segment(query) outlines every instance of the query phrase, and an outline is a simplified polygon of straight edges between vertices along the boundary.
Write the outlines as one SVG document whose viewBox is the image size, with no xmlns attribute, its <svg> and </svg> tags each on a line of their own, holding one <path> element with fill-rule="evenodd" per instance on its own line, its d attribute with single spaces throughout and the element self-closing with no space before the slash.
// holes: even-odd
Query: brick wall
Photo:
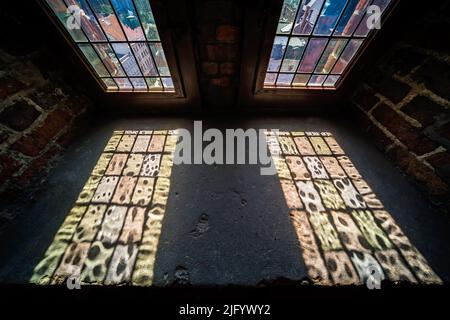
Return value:
<svg viewBox="0 0 450 320">
<path fill-rule="evenodd" d="M 197 0 L 195 3 L 194 26 L 195 33 L 194 37 L 201 94 L 203 99 L 204 104 L 216 111 L 222 108 L 228 108 L 234 105 L 239 84 L 240 50 L 242 15 L 243 11 L 241 1 L 235 0 Z"/>
<path fill-rule="evenodd" d="M 375 65 L 368 73 L 368 78 L 357 91 L 352 99 L 359 122 L 381 150 L 385 152 L 429 197 L 442 211 L 449 212 L 450 207 L 450 60 L 448 34 L 446 35 L 450 27 L 449 12 L 449 4 L 445 3 L 442 7 L 437 6 L 422 19 L 412 23 L 408 31 Z"/>
<path fill-rule="evenodd" d="M 52 51 L 51 47 L 44 42 L 34 42 L 39 37 L 33 33 L 32 21 L 5 10 L 0 15 L 0 27 L 5 30 L 7 24 L 9 32 L 4 32 L 0 37 L 0 189 L 0 202 L 6 209 L 0 212 L 0 228 L 16 215 L 19 209 L 8 207 L 19 196 L 29 199 L 45 178 L 49 170 L 56 162 L 63 149 L 69 144 L 76 129 L 82 126 L 91 103 L 89 99 L 77 92 L 77 86 L 72 83 L 70 74 L 64 74 L 64 57 Z M 17 38 L 26 40 L 17 42 Z"/>
</svg>

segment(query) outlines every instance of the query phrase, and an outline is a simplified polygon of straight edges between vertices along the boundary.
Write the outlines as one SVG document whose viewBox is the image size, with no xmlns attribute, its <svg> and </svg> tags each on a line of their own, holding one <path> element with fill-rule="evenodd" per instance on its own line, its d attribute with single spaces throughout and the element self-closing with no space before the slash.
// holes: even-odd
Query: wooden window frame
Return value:
<svg viewBox="0 0 450 320">
<path fill-rule="evenodd" d="M 361 76 L 361 69 L 381 51 L 383 42 L 393 42 L 393 37 L 389 37 L 389 30 L 393 29 L 394 22 L 391 15 L 398 15 L 398 7 L 401 0 L 394 0 L 383 15 L 381 30 L 372 30 L 359 49 L 343 75 L 337 87 L 332 89 L 316 88 L 294 88 L 290 87 L 282 88 L 264 88 L 264 81 L 277 28 L 284 0 L 256 0 L 245 7 L 245 17 L 242 65 L 240 79 L 239 104 L 240 108 L 256 109 L 297 111 L 311 113 L 328 113 L 331 108 L 339 108 L 340 104 L 356 86 Z M 260 38 L 254 35 L 261 35 Z"/>
<path fill-rule="evenodd" d="M 66 29 L 56 20 L 52 11 L 45 0 L 36 0 L 59 32 L 64 41 L 69 47 L 75 59 L 68 59 L 69 63 L 73 62 L 83 64 L 82 77 L 88 78 L 86 85 L 89 92 L 100 108 L 112 112 L 127 112 L 134 111 L 142 113 L 147 111 L 151 113 L 155 112 L 174 111 L 174 112 L 195 110 L 200 108 L 200 100 L 196 67 L 192 43 L 192 33 L 188 13 L 188 0 L 179 1 L 173 0 L 150 0 L 154 17 L 163 49 L 165 54 L 176 92 L 114 91 L 106 91 L 100 79 L 75 43 Z M 170 17 L 167 12 L 171 12 Z"/>
</svg>

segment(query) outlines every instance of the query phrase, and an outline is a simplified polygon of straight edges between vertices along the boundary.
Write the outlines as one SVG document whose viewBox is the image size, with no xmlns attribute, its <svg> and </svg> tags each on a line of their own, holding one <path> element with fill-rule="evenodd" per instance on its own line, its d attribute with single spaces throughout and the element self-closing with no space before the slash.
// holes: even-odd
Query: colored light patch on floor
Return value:
<svg viewBox="0 0 450 320">
<path fill-rule="evenodd" d="M 114 132 L 81 192 L 73 208 L 69 213 L 46 252 L 43 258 L 35 268 L 30 282 L 40 284 L 55 284 L 62 283 L 72 277 L 79 277 L 81 284 L 103 284 L 107 285 L 128 284 L 147 286 L 153 283 L 153 266 L 170 188 L 170 179 L 177 136 L 171 131 L 163 130 L 154 132 L 145 130 L 141 131 L 129 130 Z"/>
<path fill-rule="evenodd" d="M 441 280 L 418 250 L 409 240 L 380 201 L 336 140 L 330 133 L 312 132 L 284 132 L 268 131 L 266 135 L 272 157 L 276 166 L 278 176 L 287 206 L 290 211 L 289 215 L 297 236 L 311 283 L 326 285 L 359 285 L 366 284 L 376 272 L 379 280 L 401 281 L 426 284 L 441 284 Z"/>
</svg>

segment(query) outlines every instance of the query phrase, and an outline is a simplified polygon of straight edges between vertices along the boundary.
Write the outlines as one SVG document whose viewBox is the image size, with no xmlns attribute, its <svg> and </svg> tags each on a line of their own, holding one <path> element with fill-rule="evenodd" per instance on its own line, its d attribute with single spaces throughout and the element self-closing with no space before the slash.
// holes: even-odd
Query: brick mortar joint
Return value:
<svg viewBox="0 0 450 320">
<path fill-rule="evenodd" d="M 370 114 L 363 109 L 359 106 L 358 107 L 359 109 L 368 116 L 369 120 L 379 129 L 389 138 L 394 142 L 391 145 L 386 148 L 386 152 L 391 149 L 396 145 L 403 148 L 404 149 L 409 153 L 415 157 L 418 161 L 422 162 L 417 154 L 413 152 L 392 133 L 381 123 L 370 113 Z M 435 150 L 440 148 L 438 146 Z"/>
</svg>

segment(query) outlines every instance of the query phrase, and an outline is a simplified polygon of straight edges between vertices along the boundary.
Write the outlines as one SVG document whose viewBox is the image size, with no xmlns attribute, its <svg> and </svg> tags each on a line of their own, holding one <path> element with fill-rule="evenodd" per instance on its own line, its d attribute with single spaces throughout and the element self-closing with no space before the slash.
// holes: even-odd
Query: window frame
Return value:
<svg viewBox="0 0 450 320">
<path fill-rule="evenodd" d="M 394 39 L 386 39 L 386 30 L 391 29 L 393 24 L 391 17 L 396 10 L 401 0 L 393 0 L 382 16 L 382 30 L 371 30 L 339 81 L 336 88 L 310 87 L 276 87 L 268 88 L 263 86 L 275 36 L 284 0 L 255 0 L 252 6 L 245 7 L 245 19 L 242 64 L 248 67 L 241 69 L 241 86 L 239 96 L 239 103 L 241 107 L 264 107 L 270 109 L 278 108 L 278 110 L 287 109 L 292 111 L 293 108 L 315 112 L 319 108 L 325 107 L 330 108 L 332 104 L 338 104 L 357 82 L 359 72 L 355 69 L 360 70 L 375 54 L 380 54 L 381 40 L 388 41 Z M 280 103 L 284 106 L 275 106 Z M 257 33 L 260 37 L 254 37 Z M 299 103 L 303 105 L 299 109 Z M 304 37 L 315 37 L 312 35 Z M 367 52 L 369 47 L 371 52 Z"/>
<path fill-rule="evenodd" d="M 169 0 L 150 0 L 153 14 L 157 27 L 161 44 L 163 48 L 174 85 L 175 91 L 110 91 L 106 90 L 102 81 L 71 37 L 69 33 L 56 18 L 52 10 L 45 0 L 36 0 L 58 31 L 65 43 L 76 58 L 75 59 L 83 64 L 83 74 L 92 79 L 96 86 L 89 86 L 90 93 L 102 104 L 128 111 L 134 109 L 150 108 L 155 109 L 171 107 L 173 109 L 197 108 L 200 101 L 195 62 L 192 44 L 192 35 L 189 20 L 186 14 L 186 0 L 181 1 Z M 167 15 L 168 11 L 175 12 L 173 18 Z M 140 41 L 130 41 L 131 43 Z"/>
</svg>

